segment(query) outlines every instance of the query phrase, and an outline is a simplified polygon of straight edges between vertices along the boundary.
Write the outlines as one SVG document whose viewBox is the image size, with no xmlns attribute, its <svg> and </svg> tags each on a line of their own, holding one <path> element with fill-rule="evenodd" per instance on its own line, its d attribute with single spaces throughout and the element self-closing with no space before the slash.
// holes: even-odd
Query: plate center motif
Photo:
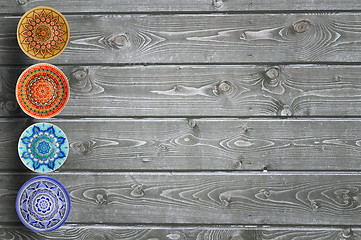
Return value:
<svg viewBox="0 0 361 240">
<path fill-rule="evenodd" d="M 57 96 L 57 94 L 56 85 L 52 79 L 46 76 L 42 76 L 32 79 L 28 87 L 28 95 L 29 99 L 34 105 L 43 106 L 47 106 L 53 103 Z"/>
<path fill-rule="evenodd" d="M 40 45 L 41 43 L 42 48 L 48 47 L 49 49 L 51 46 L 47 44 L 49 44 L 54 35 L 54 32 L 48 24 L 43 23 L 38 25 L 37 25 L 32 33 L 30 31 L 30 35 L 34 37 L 33 38 L 28 40 L 33 40 L 34 38 L 34 41 L 39 43 Z M 32 26 L 31 29 L 33 29 Z M 47 45 L 49 46 L 46 46 Z"/>
</svg>

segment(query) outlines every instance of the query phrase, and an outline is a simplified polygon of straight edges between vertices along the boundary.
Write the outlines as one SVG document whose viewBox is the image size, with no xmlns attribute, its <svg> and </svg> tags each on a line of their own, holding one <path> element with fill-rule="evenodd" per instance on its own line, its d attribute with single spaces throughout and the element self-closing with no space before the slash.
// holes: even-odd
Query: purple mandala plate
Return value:
<svg viewBox="0 0 361 240">
<path fill-rule="evenodd" d="M 54 178 L 46 176 L 38 176 L 40 177 L 35 177 L 26 182 L 21 188 L 18 193 L 16 201 L 16 208 L 18 216 L 24 225 L 30 229 L 37 232 L 49 232 L 57 229 L 65 222 L 69 214 L 71 205 L 68 192 L 62 184 Z"/>
</svg>

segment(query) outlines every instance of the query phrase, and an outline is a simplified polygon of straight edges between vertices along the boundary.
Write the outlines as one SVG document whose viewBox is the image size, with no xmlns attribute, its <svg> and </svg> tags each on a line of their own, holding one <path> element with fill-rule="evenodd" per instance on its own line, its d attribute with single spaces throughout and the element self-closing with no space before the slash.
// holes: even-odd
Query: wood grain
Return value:
<svg viewBox="0 0 361 240">
<path fill-rule="evenodd" d="M 148 15 L 144 14 L 128 15 L 66 15 L 70 28 L 70 41 L 65 51 L 51 62 L 55 64 L 76 64 L 80 62 L 84 64 L 97 64 L 101 63 L 122 64 L 139 63 L 143 64 L 172 63 L 260 63 L 327 62 L 360 63 L 361 43 L 354 39 L 361 39 L 361 13 L 340 13 L 324 14 L 200 14 Z M 22 53 L 16 40 L 16 27 L 19 20 L 19 16 L 0 16 L 0 22 L 7 22 L 0 28 L 0 65 L 8 64 L 27 65 L 35 62 Z"/>
<path fill-rule="evenodd" d="M 70 152 L 67 161 L 59 171 L 109 171 L 177 170 L 225 170 L 229 171 L 256 170 L 260 171 L 267 170 L 361 170 L 359 158 L 361 150 L 361 132 L 359 119 L 306 119 L 302 120 L 252 119 L 107 119 L 87 119 L 69 120 L 46 120 L 59 126 L 66 134 L 70 142 Z M 34 121 L 23 119 L 1 119 L 0 124 L 0 171 L 15 171 L 19 170 L 28 171 L 22 164 L 17 154 L 17 147 L 19 136 Z"/>
<path fill-rule="evenodd" d="M 70 100 L 60 116 L 166 116 L 284 116 L 361 116 L 361 83 L 359 79 L 361 72 L 359 65 L 352 66 L 348 65 L 263 65 L 199 66 L 128 66 L 119 67 L 70 65 L 72 66 L 59 66 L 65 73 L 70 83 Z M 15 85 L 18 77 L 26 67 L 8 67 L 2 66 L 0 70 L 0 116 L 6 117 L 25 116 L 17 105 L 14 93 Z"/>
<path fill-rule="evenodd" d="M 131 172 L 127 173 L 103 173 L 72 172 L 52 174 L 67 188 L 71 197 L 72 207 L 67 223 L 106 224 L 158 224 L 162 223 L 173 224 L 249 224 L 270 225 L 274 224 L 299 225 L 328 225 L 332 218 L 332 224 L 341 226 L 358 225 L 361 219 L 361 193 L 361 179 L 359 173 L 329 173 L 325 172 L 305 173 L 294 172 L 290 173 L 275 172 L 263 173 L 227 173 L 223 172 L 203 173 L 162 173 L 158 172 L 140 173 Z M 4 223 L 19 222 L 14 205 L 17 192 L 24 182 L 36 174 L 25 174 L 5 173 L 0 175 L 0 213 L 1 217 L 0 222 Z"/>
<path fill-rule="evenodd" d="M 295 0 L 274 0 L 270 1 L 264 0 L 251 1 L 243 0 L 182 0 L 184 1 L 172 0 L 144 1 L 140 0 L 124 1 L 120 3 L 116 0 L 99 1 L 95 0 L 84 0 L 80 1 L 72 0 L 55 1 L 49 0 L 13 0 L 15 1 L 0 0 L 0 13 L 21 14 L 37 6 L 49 6 L 54 8 L 63 13 L 86 13 L 109 12 L 119 13 L 124 12 L 176 12 L 221 12 L 225 11 L 229 12 L 240 11 L 290 11 L 294 10 L 298 11 L 303 10 L 353 10 L 361 8 L 361 3 L 353 0 L 347 0 L 339 1 L 335 0 L 321 1 L 303 0 L 302 2 Z"/>
<path fill-rule="evenodd" d="M 357 240 L 361 239 L 360 229 L 356 228 L 296 228 L 298 227 L 289 228 L 285 227 L 281 228 L 247 226 L 249 227 L 240 226 L 220 227 L 214 226 L 200 227 L 202 226 L 181 227 L 133 226 L 126 227 L 94 225 L 86 225 L 65 224 L 61 228 L 54 232 L 50 233 L 36 233 L 20 226 L 0 226 L 0 239 L 25 240 L 49 240 L 53 239 L 72 240 L 131 240 L 282 240 L 286 239 L 291 240 L 335 240 L 348 239 Z"/>
</svg>

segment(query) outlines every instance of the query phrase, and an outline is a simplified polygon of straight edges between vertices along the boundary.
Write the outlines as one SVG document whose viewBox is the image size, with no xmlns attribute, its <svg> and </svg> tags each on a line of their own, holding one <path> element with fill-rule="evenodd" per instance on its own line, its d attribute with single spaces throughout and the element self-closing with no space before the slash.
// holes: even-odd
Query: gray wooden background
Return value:
<svg viewBox="0 0 361 240">
<path fill-rule="evenodd" d="M 257 239 L 296 240 L 361 239 L 361 167 L 360 162 L 361 140 L 361 2 L 356 0 L 182 0 L 102 0 L 0 0 L 0 239 L 19 239 L 164 240 L 250 240 Z M 53 7 L 63 13 L 69 22 L 71 33 L 70 41 L 63 54 L 47 62 L 58 65 L 67 76 L 71 87 L 71 95 L 67 106 L 57 117 L 48 120 L 63 129 L 69 138 L 71 148 L 67 163 L 52 175 L 66 186 L 71 196 L 72 208 L 67 223 L 53 233 L 39 234 L 26 229 L 19 221 L 15 209 L 16 194 L 23 183 L 35 175 L 22 165 L 17 155 L 17 142 L 22 131 L 36 121 L 22 113 L 15 100 L 14 87 L 21 72 L 31 64 L 38 63 L 21 52 L 16 40 L 16 27 L 20 18 L 27 10 L 42 5 Z"/>
</svg>

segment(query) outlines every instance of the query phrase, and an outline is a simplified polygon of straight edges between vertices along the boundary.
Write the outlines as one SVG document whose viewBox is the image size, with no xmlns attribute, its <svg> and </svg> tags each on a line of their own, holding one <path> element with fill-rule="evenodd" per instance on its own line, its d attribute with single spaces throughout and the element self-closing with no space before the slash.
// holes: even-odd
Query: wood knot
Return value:
<svg viewBox="0 0 361 240">
<path fill-rule="evenodd" d="M 70 147 L 78 154 L 83 155 L 87 153 L 89 149 L 88 143 L 86 142 L 80 141 L 82 142 L 75 142 L 70 144 Z"/>
<path fill-rule="evenodd" d="M 351 228 L 344 228 L 346 229 L 342 229 L 341 234 L 340 240 L 341 239 L 347 239 L 351 238 L 352 234 L 352 232 Z"/>
<path fill-rule="evenodd" d="M 313 211 L 317 211 L 319 208 L 319 204 L 315 201 L 311 201 L 311 207 Z"/>
<path fill-rule="evenodd" d="M 96 201 L 98 204 L 105 205 L 107 204 L 107 196 L 102 194 L 97 194 L 96 197 Z"/>
<path fill-rule="evenodd" d="M 129 41 L 127 37 L 124 35 L 120 35 L 116 36 L 113 40 L 113 41 L 116 45 L 121 46 L 121 47 L 126 45 Z"/>
<path fill-rule="evenodd" d="M 228 207 L 230 204 L 230 200 L 228 199 L 222 199 L 221 201 L 221 205 L 226 206 L 224 207 Z"/>
<path fill-rule="evenodd" d="M 223 5 L 223 0 L 213 0 L 213 6 L 216 8 L 221 8 Z"/>
<path fill-rule="evenodd" d="M 354 194 L 356 195 L 352 196 L 353 201 L 359 203 L 357 204 L 361 204 L 361 193 L 357 194 Z"/>
<path fill-rule="evenodd" d="M 188 119 L 188 126 L 192 128 L 195 128 L 197 125 L 195 120 L 193 119 Z"/>
<path fill-rule="evenodd" d="M 292 116 L 293 114 L 291 109 L 290 106 L 286 105 L 284 105 L 281 110 L 280 113 L 281 116 Z"/>
<path fill-rule="evenodd" d="M 77 81 L 81 81 L 85 80 L 88 74 L 88 71 L 83 69 L 80 69 L 76 70 L 76 71 L 72 73 L 72 75 Z"/>
<path fill-rule="evenodd" d="M 310 22 L 306 20 L 302 20 L 300 21 L 299 21 L 293 24 L 293 28 L 295 32 L 300 33 L 301 33 L 305 32 L 310 24 Z"/>
<path fill-rule="evenodd" d="M 105 37 L 99 40 L 102 43 L 106 46 L 110 48 L 119 49 L 121 49 L 131 44 L 127 33 L 120 33 L 122 34 L 118 34 Z"/>
<path fill-rule="evenodd" d="M 168 152 L 170 149 L 170 147 L 165 144 L 160 144 L 159 146 L 158 144 L 157 150 L 161 152 Z"/>
<path fill-rule="evenodd" d="M 351 198 L 348 193 L 344 192 L 345 193 L 342 193 L 341 197 L 344 202 L 344 203 L 348 203 L 350 198 Z"/>
<path fill-rule="evenodd" d="M 7 101 L 4 106 L 5 106 L 6 110 L 10 112 L 13 112 L 17 110 L 18 106 L 18 104 L 14 101 Z"/>
<path fill-rule="evenodd" d="M 272 68 L 268 69 L 265 73 L 266 77 L 272 80 L 272 79 L 276 79 L 279 75 L 279 70 L 275 68 Z"/>
<path fill-rule="evenodd" d="M 143 185 L 139 184 L 137 185 L 133 185 L 133 187 L 132 185 L 133 189 L 130 194 L 132 195 L 130 196 L 136 197 L 140 197 L 144 196 Z"/>
<path fill-rule="evenodd" d="M 236 169 L 237 168 L 241 168 L 242 166 L 242 162 L 241 161 L 237 161 L 235 164 Z"/>
<path fill-rule="evenodd" d="M 265 189 L 262 189 L 258 192 L 261 194 L 262 194 L 267 198 L 271 197 L 270 196 L 270 192 L 269 191 Z"/>
<path fill-rule="evenodd" d="M 229 92 L 231 90 L 231 86 L 230 82 L 226 81 L 222 82 L 221 82 L 218 87 L 219 91 L 223 92 L 226 93 L 224 92 Z"/>
<path fill-rule="evenodd" d="M 241 128 L 244 134 L 249 134 L 255 129 L 246 126 L 247 125 L 242 126 Z"/>
<path fill-rule="evenodd" d="M 228 81 L 223 81 L 215 85 L 212 91 L 215 96 L 230 95 L 232 95 L 235 91 L 235 86 L 234 86 Z"/>
<path fill-rule="evenodd" d="M 19 3 L 17 4 L 24 5 L 28 3 L 28 0 L 18 0 L 17 2 Z"/>
</svg>

